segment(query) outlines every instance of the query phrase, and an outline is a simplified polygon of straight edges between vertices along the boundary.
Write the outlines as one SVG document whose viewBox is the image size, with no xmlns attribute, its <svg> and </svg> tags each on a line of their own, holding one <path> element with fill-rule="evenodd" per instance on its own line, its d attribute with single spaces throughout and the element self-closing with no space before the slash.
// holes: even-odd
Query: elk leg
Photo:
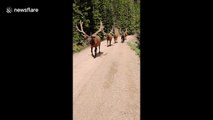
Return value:
<svg viewBox="0 0 213 120">
<path fill-rule="evenodd" d="M 91 47 L 91 54 L 93 57 L 93 47 Z"/>
<path fill-rule="evenodd" d="M 96 58 L 97 51 L 97 47 L 95 47 L 95 56 Z"/>
</svg>

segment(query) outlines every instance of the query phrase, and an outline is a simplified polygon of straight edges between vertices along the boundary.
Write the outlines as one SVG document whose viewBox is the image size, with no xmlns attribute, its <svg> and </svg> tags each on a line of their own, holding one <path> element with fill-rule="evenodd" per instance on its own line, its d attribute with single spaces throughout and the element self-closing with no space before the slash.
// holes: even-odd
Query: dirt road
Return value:
<svg viewBox="0 0 213 120">
<path fill-rule="evenodd" d="M 91 55 L 89 47 L 80 52 L 73 55 L 73 118 L 75 120 L 140 120 L 140 59 L 135 53 L 127 44 L 127 42 L 136 39 L 134 36 L 128 36 L 126 42 L 122 44 L 120 38 L 118 38 L 118 43 L 114 44 L 114 40 L 112 46 L 108 47 L 106 41 L 101 42 L 101 55 L 94 59 Z"/>
</svg>

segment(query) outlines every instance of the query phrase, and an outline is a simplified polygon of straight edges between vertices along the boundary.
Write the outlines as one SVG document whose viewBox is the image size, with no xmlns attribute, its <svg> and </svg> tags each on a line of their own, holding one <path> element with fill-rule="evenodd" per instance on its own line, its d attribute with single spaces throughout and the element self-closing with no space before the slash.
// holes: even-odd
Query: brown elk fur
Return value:
<svg viewBox="0 0 213 120">
<path fill-rule="evenodd" d="M 118 34 L 115 34 L 114 37 L 114 43 L 117 43 Z"/>
<path fill-rule="evenodd" d="M 91 38 L 90 43 L 91 47 L 100 47 L 101 43 L 101 39 L 97 34 L 94 38 L 92 35 L 92 40 Z"/>
<path fill-rule="evenodd" d="M 100 52 L 101 39 L 97 34 L 96 36 L 92 36 L 91 41 L 90 39 L 91 53 L 93 56 L 93 48 L 95 48 L 95 56 L 96 58 L 97 48 L 98 46 L 99 50 L 99 54 Z"/>
<path fill-rule="evenodd" d="M 114 39 L 114 43 L 117 43 L 117 41 L 119 34 L 117 30 L 115 27 L 113 27 L 114 30 L 111 30 L 111 33 L 113 33 L 111 35 L 113 36 Z M 113 35 L 112 35 L 113 34 Z"/>
<path fill-rule="evenodd" d="M 123 32 L 121 35 L 121 42 L 123 43 L 124 42 L 126 38 L 125 39 L 125 34 Z"/>
<path fill-rule="evenodd" d="M 108 47 L 110 45 L 111 47 L 111 42 L 113 37 L 110 32 L 109 34 L 108 32 L 107 37 L 107 45 Z M 109 45 L 108 45 L 108 41 L 109 41 Z"/>
</svg>

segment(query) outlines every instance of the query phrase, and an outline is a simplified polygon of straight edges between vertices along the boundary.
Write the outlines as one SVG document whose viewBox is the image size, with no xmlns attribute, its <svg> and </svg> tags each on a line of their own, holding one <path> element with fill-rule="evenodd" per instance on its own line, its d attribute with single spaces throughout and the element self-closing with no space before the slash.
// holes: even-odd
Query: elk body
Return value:
<svg viewBox="0 0 213 120">
<path fill-rule="evenodd" d="M 118 35 L 118 33 L 114 33 L 114 43 L 117 43 Z"/>
<path fill-rule="evenodd" d="M 85 40 L 89 41 L 91 48 L 91 54 L 95 59 L 97 55 L 97 48 L 99 48 L 99 54 L 100 52 L 101 39 L 97 34 L 102 31 L 104 27 L 103 26 L 101 20 L 100 22 L 100 26 L 99 30 L 90 36 L 85 33 L 83 29 L 83 22 L 80 21 L 80 24 L 81 30 L 79 29 L 77 25 L 76 26 L 77 30 L 81 33 L 82 33 L 82 34 L 84 38 L 84 40 Z M 95 53 L 93 55 L 93 49 L 95 49 Z"/>
<path fill-rule="evenodd" d="M 123 43 L 125 41 L 128 34 L 127 33 L 127 28 L 125 32 L 120 30 L 121 38 L 121 43 Z"/>
<path fill-rule="evenodd" d="M 111 42 L 113 37 L 112 29 L 113 30 L 112 28 L 111 31 L 109 33 L 105 33 L 103 30 L 104 35 L 106 35 L 107 44 L 107 48 L 109 46 L 111 46 Z"/>
<path fill-rule="evenodd" d="M 107 46 L 112 46 L 111 45 L 111 42 L 113 37 L 110 32 L 109 34 L 108 32 L 107 37 Z M 109 45 L 108 44 L 109 41 Z"/>
</svg>

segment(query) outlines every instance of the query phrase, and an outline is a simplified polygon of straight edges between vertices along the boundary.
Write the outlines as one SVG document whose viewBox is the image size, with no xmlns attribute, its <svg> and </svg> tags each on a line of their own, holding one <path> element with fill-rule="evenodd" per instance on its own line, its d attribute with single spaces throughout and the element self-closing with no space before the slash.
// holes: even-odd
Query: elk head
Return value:
<svg viewBox="0 0 213 120">
<path fill-rule="evenodd" d="M 121 31 L 121 28 L 119 28 L 119 33 L 122 35 L 127 36 L 128 35 L 127 32 L 128 32 L 126 27 L 124 32 L 122 29 Z"/>
<path fill-rule="evenodd" d="M 114 35 L 113 32 L 113 28 L 112 28 L 109 33 L 112 35 Z"/>
<path fill-rule="evenodd" d="M 93 40 L 96 36 L 98 33 L 102 31 L 104 27 L 102 23 L 102 21 L 100 21 L 100 26 L 99 30 L 94 33 L 95 34 L 90 35 L 86 34 L 83 29 L 83 22 L 80 20 L 79 24 L 80 22 L 80 30 L 76 24 L 76 28 L 81 34 L 82 32 L 82 35 L 84 39 L 85 40 L 89 42 L 91 42 L 91 40 Z"/>
<path fill-rule="evenodd" d="M 123 32 L 121 28 L 119 26 L 119 33 L 122 37 L 123 33 Z"/>
</svg>

